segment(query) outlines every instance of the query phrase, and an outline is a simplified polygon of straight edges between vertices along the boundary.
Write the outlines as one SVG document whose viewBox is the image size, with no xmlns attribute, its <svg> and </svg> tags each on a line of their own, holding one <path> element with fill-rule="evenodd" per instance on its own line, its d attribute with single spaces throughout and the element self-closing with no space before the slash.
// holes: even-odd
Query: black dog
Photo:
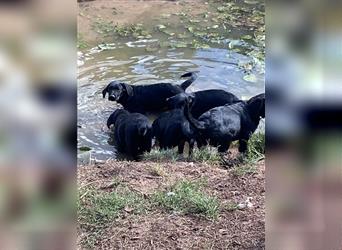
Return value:
<svg viewBox="0 0 342 250">
<path fill-rule="evenodd" d="M 193 100 L 193 96 L 188 96 L 184 101 L 182 105 L 171 110 L 167 112 L 162 113 L 152 124 L 153 130 L 154 135 L 161 149 L 167 149 L 172 148 L 178 146 L 178 153 L 181 154 L 183 153 L 185 142 L 189 142 L 189 155 L 191 155 L 193 146 L 195 141 L 195 130 L 186 118 L 185 113 L 189 113 L 189 107 Z"/>
<path fill-rule="evenodd" d="M 114 124 L 114 135 L 115 143 L 119 152 L 124 153 L 133 157 L 136 161 L 140 155 L 145 152 L 149 152 L 151 150 L 152 142 L 152 128 L 149 122 L 148 118 L 141 114 L 137 113 L 130 113 L 127 111 L 122 109 L 118 109 L 111 114 L 107 121 L 108 129 Z"/>
<path fill-rule="evenodd" d="M 144 114 L 147 112 L 159 112 L 164 110 L 167 108 L 166 103 L 166 99 L 177 94 L 184 92 L 186 88 L 190 86 L 197 77 L 196 73 L 190 72 L 181 76 L 184 77 L 191 77 L 180 85 L 176 85 L 169 83 L 160 83 L 148 85 L 136 85 L 136 86 L 118 82 L 113 80 L 102 92 L 104 99 L 108 92 L 109 97 L 107 98 L 111 101 L 115 101 L 121 104 L 124 108 L 130 112 L 136 112 Z"/>
<path fill-rule="evenodd" d="M 191 115 L 188 118 L 192 125 L 197 128 L 200 134 L 197 139 L 198 146 L 200 147 L 208 142 L 213 146 L 218 146 L 219 153 L 227 151 L 232 141 L 239 140 L 239 151 L 244 153 L 247 149 L 247 144 L 251 135 L 256 129 L 259 123 L 261 117 L 265 118 L 265 94 L 260 94 L 249 99 L 247 102 L 241 101 L 237 103 L 214 108 L 201 115 L 198 120 L 194 119 Z"/>
<path fill-rule="evenodd" d="M 210 90 L 205 90 L 191 93 L 194 99 L 194 103 L 192 105 L 191 109 L 191 113 L 195 119 L 204 113 L 209 110 L 213 108 L 229 104 L 235 103 L 240 101 L 238 97 L 231 93 L 227 92 L 223 90 L 212 89 Z M 189 94 L 181 93 L 168 99 L 168 103 L 169 103 L 171 108 L 179 107 L 183 105 L 188 95 Z"/>
</svg>

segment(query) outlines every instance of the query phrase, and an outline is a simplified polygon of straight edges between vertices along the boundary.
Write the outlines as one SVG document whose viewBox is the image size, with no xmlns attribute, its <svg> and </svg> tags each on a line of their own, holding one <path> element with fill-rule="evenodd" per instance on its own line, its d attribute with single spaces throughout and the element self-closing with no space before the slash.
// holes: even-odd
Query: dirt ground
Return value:
<svg viewBox="0 0 342 250">
<path fill-rule="evenodd" d="M 147 25 L 151 22 L 155 21 L 156 15 L 171 14 L 181 11 L 185 9 L 193 14 L 202 13 L 207 7 L 204 0 L 170 0 L 166 1 L 156 0 L 95 0 L 97 1 L 82 2 L 78 4 L 78 33 L 82 35 L 87 42 L 95 42 L 102 38 L 102 35 L 95 32 L 92 28 L 92 24 L 97 20 L 104 20 L 107 22 L 112 22 L 115 24 L 121 25 L 143 23 Z"/>
<path fill-rule="evenodd" d="M 106 230 L 96 248 L 101 249 L 264 249 L 265 239 L 265 173 L 264 162 L 260 161 L 254 173 L 238 174 L 234 168 L 228 170 L 221 167 L 187 162 L 167 163 L 162 163 L 143 162 L 139 163 L 129 162 L 112 162 L 97 166 L 87 166 L 78 168 L 78 184 L 79 188 L 92 185 L 95 189 L 105 192 L 114 191 L 113 178 L 121 182 L 132 190 L 148 197 L 154 192 L 172 184 L 179 180 L 196 180 L 204 178 L 207 182 L 205 192 L 218 198 L 221 205 L 234 203 L 239 204 L 249 198 L 253 206 L 233 210 L 221 209 L 217 220 L 211 220 L 193 215 L 184 215 L 166 212 L 157 208 L 145 214 L 139 215 L 128 212 L 116 219 Z M 157 165 L 163 169 L 164 176 L 153 176 L 153 169 Z M 78 228 L 78 242 L 80 243 L 85 232 Z"/>
</svg>

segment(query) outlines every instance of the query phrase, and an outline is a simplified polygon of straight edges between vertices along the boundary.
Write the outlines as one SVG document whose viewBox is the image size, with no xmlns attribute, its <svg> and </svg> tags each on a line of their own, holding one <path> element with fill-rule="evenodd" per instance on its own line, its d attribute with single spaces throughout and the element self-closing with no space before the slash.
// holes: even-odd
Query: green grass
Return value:
<svg viewBox="0 0 342 250">
<path fill-rule="evenodd" d="M 217 148 L 208 146 L 200 149 L 196 148 L 197 149 L 194 149 L 192 156 L 191 155 L 190 159 L 196 162 L 198 162 L 210 164 L 219 164 L 221 161 L 221 157 L 217 150 Z"/>
<path fill-rule="evenodd" d="M 163 162 L 167 161 L 171 162 L 175 162 L 180 159 L 180 155 L 178 154 L 176 150 L 172 149 L 165 150 L 153 149 L 149 152 L 144 154 L 143 156 L 143 160 L 148 161 Z"/>
<path fill-rule="evenodd" d="M 185 214 L 194 214 L 201 215 L 209 219 L 216 219 L 218 215 L 220 205 L 216 197 L 212 197 L 203 192 L 203 183 L 199 182 L 194 182 L 183 180 L 178 182 L 174 185 L 168 188 L 168 190 L 155 193 L 153 197 L 154 202 L 158 205 L 169 211 L 173 211 Z"/>
<path fill-rule="evenodd" d="M 187 159 L 190 161 L 205 163 L 210 164 L 219 164 L 221 160 L 221 157 L 217 150 L 217 148 L 208 146 L 200 149 L 196 148 L 193 151 L 192 155 Z M 144 154 L 143 156 L 143 160 L 147 161 L 164 162 L 175 162 L 184 159 L 182 155 L 179 155 L 176 149 L 161 150 L 157 149 L 153 149 L 149 152 Z"/>
<path fill-rule="evenodd" d="M 265 134 L 260 132 L 256 133 L 254 133 L 250 138 L 248 142 L 248 147 L 247 154 L 245 158 L 245 159 L 247 162 L 248 163 L 254 164 L 265 157 Z"/>
<path fill-rule="evenodd" d="M 147 209 L 147 204 L 143 196 L 126 189 L 120 192 L 100 192 L 93 189 L 86 189 L 81 191 L 78 201 L 78 221 L 81 228 L 88 234 L 83 238 L 82 245 L 88 248 L 93 248 L 100 239 L 102 233 L 114 219 L 119 217 L 125 210 L 137 214 L 142 213 Z"/>
<path fill-rule="evenodd" d="M 88 45 L 86 41 L 84 39 L 82 35 L 83 34 L 78 33 L 77 36 L 77 48 L 80 49 L 84 49 L 88 47 Z"/>
<path fill-rule="evenodd" d="M 132 24 L 124 26 L 120 26 L 111 22 L 106 21 L 102 19 L 99 19 L 92 23 L 92 27 L 97 33 L 101 34 L 106 37 L 107 36 L 111 36 L 115 35 L 116 36 L 123 37 L 144 38 L 151 38 L 151 36 L 147 30 L 140 24 Z"/>
<path fill-rule="evenodd" d="M 244 155 L 239 155 L 235 160 L 238 162 L 234 164 L 232 169 L 234 174 L 237 176 L 241 176 L 253 174 L 257 172 L 257 168 L 255 166 L 257 162 L 265 158 L 265 135 L 266 134 L 258 132 L 260 133 L 254 133 L 251 137 L 248 142 L 248 146 L 247 153 Z"/>
<path fill-rule="evenodd" d="M 242 165 L 237 165 L 232 168 L 232 171 L 234 175 L 239 176 L 250 175 L 256 173 L 257 173 L 257 168 L 248 164 L 244 164 Z"/>
<path fill-rule="evenodd" d="M 150 170 L 151 175 L 161 177 L 166 177 L 167 175 L 167 173 L 163 167 L 164 166 L 159 165 L 161 164 L 155 164 L 157 165 L 153 165 Z"/>
</svg>

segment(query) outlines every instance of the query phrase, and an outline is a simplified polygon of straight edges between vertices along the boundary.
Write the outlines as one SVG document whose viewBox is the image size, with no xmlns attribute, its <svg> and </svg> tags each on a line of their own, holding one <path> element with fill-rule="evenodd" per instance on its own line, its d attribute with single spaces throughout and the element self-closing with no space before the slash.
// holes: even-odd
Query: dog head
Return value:
<svg viewBox="0 0 342 250">
<path fill-rule="evenodd" d="M 107 120 L 107 127 L 110 128 L 112 124 L 113 125 L 115 126 L 115 122 L 116 124 L 118 117 L 119 119 L 119 116 L 123 115 L 128 114 L 128 111 L 127 111 L 123 109 L 118 109 L 116 110 L 111 114 Z"/>
<path fill-rule="evenodd" d="M 173 109 L 177 108 L 181 108 L 185 106 L 186 105 L 192 106 L 195 100 L 195 98 L 193 94 L 185 93 L 181 93 L 166 99 L 166 102 L 169 108 Z"/>
<path fill-rule="evenodd" d="M 103 98 L 105 98 L 107 93 L 108 93 L 108 100 L 111 101 L 118 101 L 129 96 L 133 96 L 133 90 L 132 86 L 128 85 L 129 84 L 122 83 L 115 81 L 111 81 L 102 92 L 103 96 Z"/>
<path fill-rule="evenodd" d="M 251 116 L 257 119 L 260 119 L 260 117 L 265 118 L 265 94 L 263 93 L 253 97 L 247 101 L 247 105 L 249 112 Z"/>
</svg>

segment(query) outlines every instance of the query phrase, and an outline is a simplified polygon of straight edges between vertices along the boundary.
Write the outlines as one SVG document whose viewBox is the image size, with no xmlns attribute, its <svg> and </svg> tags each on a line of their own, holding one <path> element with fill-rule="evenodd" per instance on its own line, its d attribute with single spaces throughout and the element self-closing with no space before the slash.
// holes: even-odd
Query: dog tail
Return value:
<svg viewBox="0 0 342 250">
<path fill-rule="evenodd" d="M 189 79 L 185 81 L 181 84 L 181 88 L 184 90 L 186 90 L 197 78 L 198 77 L 197 72 L 190 72 L 183 74 L 181 77 L 181 78 L 190 77 Z"/>
<path fill-rule="evenodd" d="M 206 128 L 205 123 L 201 121 L 199 121 L 193 117 L 190 111 L 189 104 L 187 104 L 186 106 L 185 104 L 184 110 L 184 114 L 187 119 L 191 125 L 195 127 L 196 129 L 201 130 L 205 130 Z"/>
<path fill-rule="evenodd" d="M 138 128 L 138 131 L 139 135 L 144 137 L 145 136 L 148 134 L 149 130 L 151 130 L 151 127 L 147 125 L 143 126 L 142 126 Z"/>
</svg>

